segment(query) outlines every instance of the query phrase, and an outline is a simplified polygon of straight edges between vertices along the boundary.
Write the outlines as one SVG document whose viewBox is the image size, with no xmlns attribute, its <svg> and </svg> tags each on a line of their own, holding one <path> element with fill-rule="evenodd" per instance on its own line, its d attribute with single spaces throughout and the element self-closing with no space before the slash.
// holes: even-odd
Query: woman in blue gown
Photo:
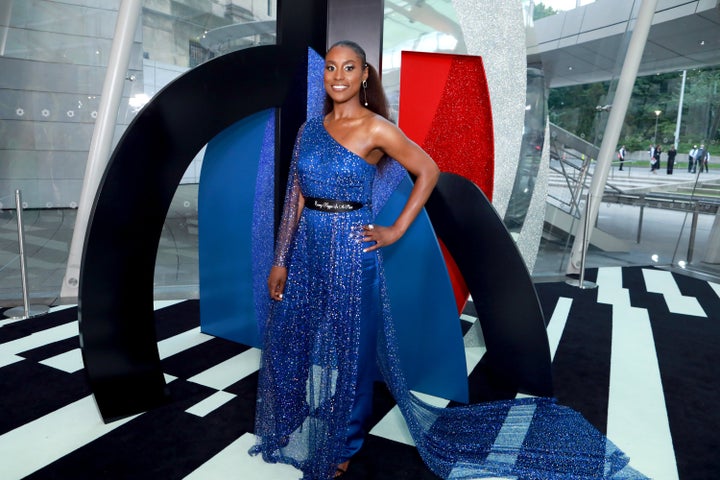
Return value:
<svg viewBox="0 0 720 480">
<path fill-rule="evenodd" d="M 386 295 L 380 248 L 397 242 L 418 215 L 436 183 L 440 171 L 432 159 L 387 119 L 387 106 L 377 72 L 367 64 L 364 51 L 354 42 L 343 41 L 331 46 L 325 57 L 324 85 L 327 96 L 324 116 L 308 119 L 298 133 L 268 287 L 273 303 L 265 329 L 258 390 L 255 433 L 258 441 L 251 454 L 261 453 L 265 461 L 291 464 L 303 471 L 303 479 L 326 479 L 341 476 L 348 468 L 350 459 L 362 444 L 371 407 L 372 385 L 379 369 L 401 410 L 418 449 L 427 465 L 442 478 L 479 478 L 502 475 L 518 478 L 644 478 L 626 465 L 628 459 L 577 413 L 548 399 L 515 400 L 444 409 L 425 404 L 408 390 L 398 359 L 394 328 Z M 391 226 L 373 225 L 378 206 L 371 203 L 384 184 L 382 171 L 396 164 L 393 158 L 416 178 L 404 209 Z"/>
</svg>

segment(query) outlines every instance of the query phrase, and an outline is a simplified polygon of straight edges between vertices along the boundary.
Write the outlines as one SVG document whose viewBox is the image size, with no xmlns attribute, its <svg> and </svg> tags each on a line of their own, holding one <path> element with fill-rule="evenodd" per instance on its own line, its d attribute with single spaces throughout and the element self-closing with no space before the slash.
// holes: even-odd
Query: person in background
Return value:
<svg viewBox="0 0 720 480">
<path fill-rule="evenodd" d="M 651 161 L 651 172 L 655 175 L 660 167 L 660 161 L 662 150 L 662 148 L 659 144 L 652 148 Z"/>
<path fill-rule="evenodd" d="M 709 155 L 707 150 L 704 144 L 701 144 L 697 151 L 695 158 L 695 163 L 698 168 L 700 173 L 702 173 L 704 169 L 708 173 L 708 163 L 707 165 Z M 695 169 L 692 170 L 695 172 Z"/>
<path fill-rule="evenodd" d="M 618 159 L 620 163 L 619 167 L 619 171 L 623 171 L 623 164 L 625 160 L 626 153 L 626 149 L 624 145 L 618 150 Z"/>
<path fill-rule="evenodd" d="M 673 172 L 677 151 L 674 145 L 671 145 L 670 148 L 667 153 L 667 168 L 666 170 L 668 175 L 674 174 L 673 173 Z"/>
<path fill-rule="evenodd" d="M 692 149 L 690 151 L 688 157 L 688 173 L 694 173 L 696 165 L 695 158 L 696 157 L 698 148 L 695 144 Z"/>
</svg>

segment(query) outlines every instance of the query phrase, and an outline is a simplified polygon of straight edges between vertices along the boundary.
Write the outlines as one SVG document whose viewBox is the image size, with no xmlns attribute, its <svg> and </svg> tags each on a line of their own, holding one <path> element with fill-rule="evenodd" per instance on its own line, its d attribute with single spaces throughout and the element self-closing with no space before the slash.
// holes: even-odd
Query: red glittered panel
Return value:
<svg viewBox="0 0 720 480">
<path fill-rule="evenodd" d="M 453 55 L 454 59 L 447 81 L 442 100 L 439 105 L 432 125 L 423 147 L 437 162 L 442 171 L 458 174 L 472 181 L 492 200 L 494 177 L 494 138 L 492 122 L 492 113 L 484 68 L 480 57 Z"/>
<path fill-rule="evenodd" d="M 403 51 L 402 55 L 398 120 L 399 126 L 408 137 L 422 147 L 432 126 L 436 111 L 442 99 L 448 75 L 454 58 L 449 55 L 441 55 L 418 52 L 409 52 Z"/>
<path fill-rule="evenodd" d="M 484 68 L 480 57 L 416 52 L 403 52 L 399 109 L 399 125 L 409 138 L 417 143 L 432 156 L 442 171 L 458 174 L 470 180 L 483 190 L 488 199 L 492 199 L 494 176 L 494 142 L 491 107 Z M 454 292 L 458 312 L 462 313 L 470 291 L 455 261 L 439 238 L 440 245 Z"/>
<path fill-rule="evenodd" d="M 424 55 L 446 56 L 452 58 L 451 68 L 447 74 L 443 93 L 434 115 L 432 124 L 424 141 L 421 145 L 435 160 L 442 171 L 458 174 L 470 180 L 483 190 L 488 199 L 492 200 L 494 177 L 494 147 L 491 104 L 482 59 L 476 56 L 433 54 Z M 435 76 L 430 66 L 425 72 L 425 76 Z M 444 71 L 437 74 L 445 76 Z"/>
</svg>

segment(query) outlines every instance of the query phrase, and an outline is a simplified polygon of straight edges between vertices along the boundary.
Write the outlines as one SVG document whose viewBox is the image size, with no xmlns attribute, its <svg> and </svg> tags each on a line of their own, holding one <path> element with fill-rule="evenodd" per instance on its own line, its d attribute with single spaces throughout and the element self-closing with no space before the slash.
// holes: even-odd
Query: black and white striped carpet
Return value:
<svg viewBox="0 0 720 480">
<path fill-rule="evenodd" d="M 157 302 L 156 323 L 159 349 L 173 402 L 149 412 L 104 425 L 85 381 L 78 341 L 77 309 L 72 306 L 53 309 L 48 315 L 20 321 L 0 320 L 0 479 L 257 479 L 297 479 L 300 473 L 288 466 L 267 464 L 246 454 L 254 440 L 252 433 L 259 350 L 202 334 L 198 328 L 199 310 L 198 301 Z M 633 466 L 654 479 L 707 479 L 720 477 L 720 417 L 715 406 L 720 393 L 720 285 L 653 268 L 616 268 L 589 270 L 586 279 L 596 282 L 599 288 L 585 291 L 559 282 L 536 285 L 548 323 L 556 395 L 560 403 L 574 407 L 629 455 Z M 423 465 L 405 429 L 403 421 L 385 387 L 377 384 L 373 416 L 374 427 L 361 452 L 354 458 L 347 479 L 436 479 Z M 474 401 L 487 395 L 473 388 L 484 351 L 471 302 L 461 318 L 465 334 L 468 369 Z"/>
</svg>

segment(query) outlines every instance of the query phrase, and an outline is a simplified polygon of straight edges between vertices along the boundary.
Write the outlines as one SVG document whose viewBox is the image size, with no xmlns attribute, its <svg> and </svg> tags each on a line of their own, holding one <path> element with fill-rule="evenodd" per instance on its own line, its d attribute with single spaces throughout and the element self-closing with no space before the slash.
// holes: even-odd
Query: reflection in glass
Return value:
<svg viewBox="0 0 720 480">
<path fill-rule="evenodd" d="M 523 134 L 519 161 L 514 184 L 505 215 L 504 222 L 510 232 L 519 232 L 524 223 L 533 193 L 542 158 L 546 118 L 545 79 L 542 71 L 534 68 L 527 68 L 527 77 L 526 107 Z M 498 161 L 502 161 L 501 157 L 496 154 Z"/>
<path fill-rule="evenodd" d="M 457 20 L 457 15 L 451 1 L 445 0 L 428 0 L 421 2 L 412 2 L 397 0 L 386 0 L 383 32 L 382 81 L 392 110 L 397 111 L 398 107 L 401 58 L 401 51 L 433 52 L 463 54 L 467 53 L 461 29 Z"/>
</svg>

